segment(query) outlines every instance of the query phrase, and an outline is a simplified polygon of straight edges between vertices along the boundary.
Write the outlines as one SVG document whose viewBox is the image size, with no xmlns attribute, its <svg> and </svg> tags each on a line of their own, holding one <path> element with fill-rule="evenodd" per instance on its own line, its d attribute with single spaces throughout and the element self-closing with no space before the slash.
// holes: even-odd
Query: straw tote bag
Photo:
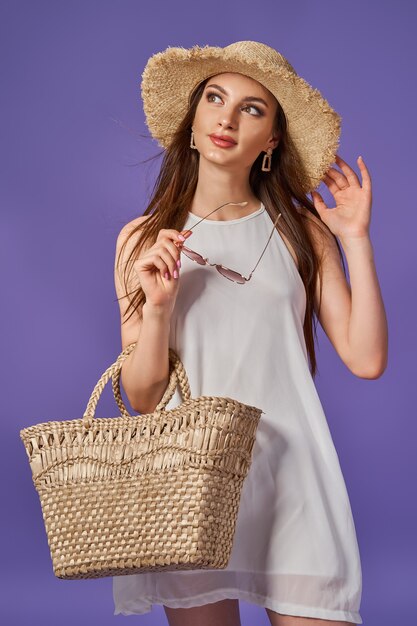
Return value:
<svg viewBox="0 0 417 626">
<path fill-rule="evenodd" d="M 39 497 L 55 576 L 61 579 L 84 579 L 147 572 L 215 568 L 226 568 L 230 557 L 243 482 L 250 468 L 256 431 L 263 410 L 228 397 L 201 396 L 192 399 L 185 369 L 177 354 L 169 347 L 170 379 L 162 399 L 153 413 L 130 416 L 123 402 L 119 384 L 121 365 L 137 343 L 132 343 L 123 350 L 115 362 L 104 372 L 94 388 L 82 418 L 62 421 L 49 421 L 21 429 L 20 435 L 28 457 L 34 485 Z M 95 418 L 95 410 L 103 389 L 110 378 L 115 399 L 121 412 L 120 416 L 112 418 Z M 178 384 L 183 402 L 171 410 L 165 409 Z"/>
</svg>

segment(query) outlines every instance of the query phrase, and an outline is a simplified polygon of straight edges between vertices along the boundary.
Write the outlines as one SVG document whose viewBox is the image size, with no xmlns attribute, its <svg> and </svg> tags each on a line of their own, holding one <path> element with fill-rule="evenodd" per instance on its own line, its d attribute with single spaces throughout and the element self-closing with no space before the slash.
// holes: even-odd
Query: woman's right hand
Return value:
<svg viewBox="0 0 417 626">
<path fill-rule="evenodd" d="M 173 229 L 161 229 L 154 244 L 143 252 L 135 262 L 133 267 L 137 274 L 142 288 L 146 297 L 146 303 L 159 308 L 166 309 L 171 313 L 173 309 L 178 291 L 179 285 L 180 267 L 177 263 L 180 259 L 180 252 L 183 242 L 179 235 L 183 235 L 186 239 L 193 231 L 180 231 Z M 173 277 L 176 270 L 178 278 Z"/>
</svg>

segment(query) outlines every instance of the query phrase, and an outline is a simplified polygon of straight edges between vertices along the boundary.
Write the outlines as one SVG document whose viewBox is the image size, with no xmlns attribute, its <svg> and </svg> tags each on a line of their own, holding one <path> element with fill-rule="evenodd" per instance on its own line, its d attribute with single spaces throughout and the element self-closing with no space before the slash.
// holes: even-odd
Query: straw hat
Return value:
<svg viewBox="0 0 417 626">
<path fill-rule="evenodd" d="M 334 162 L 338 147 L 341 127 L 341 118 L 320 93 L 297 74 L 295 70 L 282 54 L 265 44 L 253 41 L 238 41 L 225 47 L 195 46 L 191 48 L 171 47 L 150 57 L 142 74 L 141 91 L 147 128 L 162 148 L 167 148 L 172 140 L 180 120 L 184 117 L 188 108 L 191 92 L 203 80 L 218 73 L 229 72 L 241 73 L 258 81 L 274 95 L 284 110 L 287 120 L 289 134 L 292 140 L 289 145 L 295 160 L 304 164 L 305 174 L 303 181 L 306 194 L 316 188 L 330 165 Z"/>
</svg>

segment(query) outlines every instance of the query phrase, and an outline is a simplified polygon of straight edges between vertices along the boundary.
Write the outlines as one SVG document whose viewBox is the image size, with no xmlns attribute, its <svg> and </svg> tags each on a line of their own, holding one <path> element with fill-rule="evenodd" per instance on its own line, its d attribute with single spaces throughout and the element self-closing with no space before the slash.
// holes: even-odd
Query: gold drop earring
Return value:
<svg viewBox="0 0 417 626">
<path fill-rule="evenodd" d="M 191 132 L 191 136 L 190 147 L 194 149 L 198 149 L 197 148 L 194 142 L 194 133 L 192 129 Z"/>
<path fill-rule="evenodd" d="M 261 169 L 263 170 L 261 171 L 270 171 L 271 169 L 272 152 L 272 148 L 268 148 L 266 153 L 264 155 Z"/>
</svg>

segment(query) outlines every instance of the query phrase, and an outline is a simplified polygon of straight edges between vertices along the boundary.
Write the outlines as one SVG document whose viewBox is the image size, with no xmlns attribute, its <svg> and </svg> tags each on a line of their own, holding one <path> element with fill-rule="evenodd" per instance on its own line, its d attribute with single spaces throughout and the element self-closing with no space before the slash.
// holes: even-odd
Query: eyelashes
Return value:
<svg viewBox="0 0 417 626">
<path fill-rule="evenodd" d="M 258 114 L 257 116 L 263 116 L 264 114 L 259 108 L 254 105 L 247 105 L 243 107 L 246 108 L 252 108 L 256 110 Z M 222 97 L 217 94 L 218 93 L 212 92 L 207 92 L 206 94 L 206 98 L 208 99 L 212 96 L 214 96 L 220 98 Z"/>
</svg>

